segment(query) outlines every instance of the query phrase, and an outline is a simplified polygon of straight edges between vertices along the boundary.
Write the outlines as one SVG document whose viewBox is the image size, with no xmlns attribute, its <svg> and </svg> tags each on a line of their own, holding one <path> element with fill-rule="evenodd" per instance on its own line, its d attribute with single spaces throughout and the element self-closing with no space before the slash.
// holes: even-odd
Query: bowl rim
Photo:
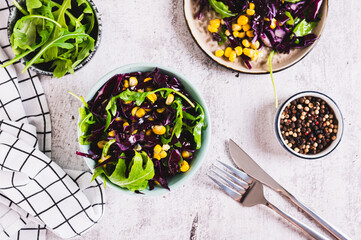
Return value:
<svg viewBox="0 0 361 240">
<path fill-rule="evenodd" d="M 204 111 L 207 127 L 203 132 L 202 144 L 201 148 L 197 152 L 197 156 L 192 162 L 190 170 L 185 173 L 183 173 L 179 180 L 173 183 L 170 187 L 170 191 L 164 188 L 157 187 L 152 190 L 146 189 L 141 192 L 146 194 L 137 194 L 131 191 L 122 188 L 112 183 L 106 178 L 106 184 L 112 188 L 130 195 L 145 196 L 158 196 L 167 194 L 175 190 L 186 183 L 190 179 L 194 176 L 201 166 L 206 156 L 207 150 L 209 147 L 211 139 L 211 121 L 209 112 L 205 101 L 199 90 L 182 74 L 172 68 L 164 66 L 160 64 L 150 63 L 133 63 L 118 67 L 107 73 L 98 80 L 92 87 L 86 96 L 85 101 L 91 100 L 101 87 L 112 77 L 117 74 L 121 73 L 136 72 L 140 70 L 134 70 L 137 69 L 146 68 L 150 70 L 144 70 L 139 72 L 151 71 L 157 68 L 161 71 L 166 72 L 168 75 L 176 77 L 184 86 L 187 91 L 191 90 L 193 92 L 193 98 L 197 98 L 197 102 L 202 106 Z M 84 160 L 91 171 L 94 172 L 94 160 L 83 157 Z M 89 145 L 82 145 L 79 143 L 80 150 L 86 152 L 87 152 Z M 80 134 L 79 127 L 77 127 L 77 135 L 79 138 Z M 97 179 L 103 182 L 102 174 Z M 80 119 L 78 115 L 78 124 Z M 83 103 L 80 107 L 84 107 Z"/>
<path fill-rule="evenodd" d="M 305 159 L 310 160 L 314 160 L 319 159 L 328 155 L 335 150 L 341 141 L 343 136 L 344 128 L 344 122 L 342 112 L 337 104 L 332 98 L 325 94 L 317 91 L 309 90 L 311 91 L 302 91 L 295 94 L 290 97 L 281 105 L 276 114 L 275 121 L 275 129 L 274 127 L 276 137 L 281 146 L 294 156 Z M 280 117 L 286 106 L 292 101 L 301 97 L 310 96 L 317 97 L 323 100 L 331 107 L 335 114 L 338 114 L 340 116 L 337 119 L 339 123 L 339 130 L 337 134 L 337 139 L 335 140 L 335 144 L 329 146 L 325 150 L 313 155 L 308 155 L 297 153 L 287 146 L 282 137 L 280 129 Z"/>
<path fill-rule="evenodd" d="M 197 40 L 190 26 L 186 11 L 186 4 L 191 0 L 183 0 L 183 12 L 186 23 L 186 25 L 193 39 L 196 43 L 198 46 L 207 57 L 221 66 L 227 69 L 241 73 L 250 74 L 269 74 L 269 71 L 265 70 L 253 71 L 255 70 L 249 69 L 244 69 L 244 70 L 234 67 L 226 65 L 218 61 L 217 60 L 214 56 L 209 55 L 207 52 Z M 318 37 L 314 43 L 308 47 L 307 51 L 298 59 L 278 69 L 272 70 L 273 74 L 274 73 L 280 72 L 289 68 L 293 66 L 305 58 L 314 48 L 319 41 L 321 37 L 325 27 L 327 23 L 328 12 L 329 8 L 328 0 L 325 0 L 323 4 L 325 4 L 326 12 L 325 16 L 324 17 L 326 18 L 325 22 L 321 28 L 320 33 Z"/>
<path fill-rule="evenodd" d="M 93 1 L 94 0 L 85 0 L 89 2 L 94 12 L 94 14 L 98 27 L 98 29 L 97 38 L 95 42 L 94 49 L 85 59 L 74 68 L 74 72 L 80 69 L 86 65 L 93 57 L 97 51 L 99 47 L 101 41 L 102 35 L 102 20 L 99 13 L 98 9 Z M 11 40 L 10 42 L 12 30 L 11 31 L 10 27 L 15 19 L 14 14 L 18 11 L 16 7 L 15 6 L 11 8 L 10 7 L 10 12 L 8 17 L 7 26 L 7 35 L 10 46 L 11 46 Z M 48 71 L 40 69 L 33 65 L 29 67 L 29 69 L 39 74 L 53 77 L 53 71 Z M 21 57 L 20 62 L 25 65 L 26 63 L 23 57 L 22 59 Z M 71 73 L 67 72 L 64 76 L 68 75 Z M 15 27 L 15 22 L 14 25 Z"/>
</svg>

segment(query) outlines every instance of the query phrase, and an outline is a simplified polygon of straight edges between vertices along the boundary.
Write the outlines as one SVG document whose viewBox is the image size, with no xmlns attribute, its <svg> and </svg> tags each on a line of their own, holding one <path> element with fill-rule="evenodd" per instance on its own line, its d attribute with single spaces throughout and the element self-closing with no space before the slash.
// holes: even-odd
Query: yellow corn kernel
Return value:
<svg viewBox="0 0 361 240">
<path fill-rule="evenodd" d="M 153 117 L 151 116 L 149 116 L 148 119 L 150 121 L 154 121 Z"/>
<path fill-rule="evenodd" d="M 242 26 L 247 24 L 249 22 L 249 18 L 247 16 L 243 15 L 242 15 L 237 19 L 237 23 Z"/>
<path fill-rule="evenodd" d="M 271 29 L 275 29 L 277 25 L 276 26 L 276 22 L 277 22 L 275 18 L 274 17 L 271 21 L 270 27 Z"/>
<path fill-rule="evenodd" d="M 138 131 L 139 130 L 134 130 L 132 133 L 132 135 L 135 135 Z"/>
<path fill-rule="evenodd" d="M 157 125 L 153 126 L 152 130 L 154 134 L 161 135 L 165 134 L 166 132 L 166 128 L 164 126 L 160 125 Z"/>
<path fill-rule="evenodd" d="M 123 86 L 126 88 L 130 87 L 129 86 L 129 81 L 128 80 L 124 80 L 124 82 Z"/>
<path fill-rule="evenodd" d="M 101 163 L 105 161 L 111 157 L 112 156 L 108 155 L 104 157 L 100 157 L 102 158 L 98 160 L 98 163 Z"/>
<path fill-rule="evenodd" d="M 138 83 L 138 81 L 136 77 L 130 77 L 129 80 L 129 85 L 132 87 L 136 86 Z"/>
<path fill-rule="evenodd" d="M 227 47 L 224 54 L 225 57 L 229 58 L 230 55 L 232 51 L 232 48 L 231 47 Z"/>
<path fill-rule="evenodd" d="M 249 9 L 254 10 L 255 8 L 255 4 L 254 3 L 250 3 L 249 5 Z"/>
<path fill-rule="evenodd" d="M 270 19 L 268 18 L 264 18 L 265 21 L 270 21 Z"/>
<path fill-rule="evenodd" d="M 239 46 L 234 49 L 237 55 L 238 56 L 242 55 L 243 51 L 241 46 Z"/>
<path fill-rule="evenodd" d="M 188 151 L 183 151 L 182 154 L 183 159 L 184 158 L 188 158 L 192 156 L 192 153 Z"/>
<path fill-rule="evenodd" d="M 180 170 L 183 172 L 187 172 L 189 169 L 190 168 L 188 162 L 184 160 L 183 160 L 181 164 Z"/>
<path fill-rule="evenodd" d="M 249 24 L 247 24 L 243 26 L 243 31 L 247 32 L 247 31 L 251 29 L 251 25 Z"/>
<path fill-rule="evenodd" d="M 160 154 L 158 153 L 154 153 L 153 158 L 156 158 L 154 159 L 160 160 L 161 158 Z"/>
<path fill-rule="evenodd" d="M 138 111 L 139 107 L 134 107 L 131 111 L 131 115 L 134 116 L 135 116 L 137 111 Z"/>
<path fill-rule="evenodd" d="M 244 47 L 249 48 L 250 47 L 250 43 L 247 39 L 243 39 L 245 40 L 242 40 L 242 43 Z"/>
<path fill-rule="evenodd" d="M 255 51 L 255 50 L 248 48 L 244 48 L 243 51 L 244 55 L 245 55 L 251 58 L 254 57 Z"/>
<path fill-rule="evenodd" d="M 215 28 L 210 25 L 208 25 L 208 31 L 212 33 L 214 33 L 218 31 L 218 28 Z"/>
<path fill-rule="evenodd" d="M 214 20 L 210 20 L 210 22 L 209 22 L 211 27 L 216 28 L 218 28 L 219 27 L 221 22 L 220 19 L 212 19 Z"/>
<path fill-rule="evenodd" d="M 165 110 L 165 108 L 158 108 L 156 111 L 159 113 L 163 113 Z"/>
<path fill-rule="evenodd" d="M 166 105 L 171 105 L 173 103 L 174 99 L 174 95 L 173 94 L 169 94 L 166 99 Z"/>
<path fill-rule="evenodd" d="M 259 56 L 259 52 L 256 50 L 254 50 L 254 53 L 252 57 L 251 56 L 251 61 L 255 61 L 258 60 Z"/>
<path fill-rule="evenodd" d="M 226 30 L 225 33 L 226 37 L 227 36 L 231 35 L 230 31 L 228 30 Z"/>
<path fill-rule="evenodd" d="M 160 185 L 160 183 L 159 182 L 155 180 L 154 183 L 157 183 L 155 184 Z"/>
<path fill-rule="evenodd" d="M 123 128 L 130 125 L 129 124 L 128 122 L 124 122 L 123 124 Z"/>
<path fill-rule="evenodd" d="M 229 61 L 233 62 L 234 61 L 235 61 L 237 55 L 235 51 L 232 51 L 229 58 Z"/>
<path fill-rule="evenodd" d="M 146 136 L 150 136 L 152 132 L 152 130 L 148 129 L 146 132 Z"/>
<path fill-rule="evenodd" d="M 148 87 L 144 90 L 147 92 L 149 92 L 153 90 L 153 88 L 149 87 Z"/>
<path fill-rule="evenodd" d="M 138 89 L 137 92 L 144 92 L 144 89 Z"/>
<path fill-rule="evenodd" d="M 151 78 L 145 78 L 144 81 L 145 82 L 151 81 L 153 79 Z"/>
<path fill-rule="evenodd" d="M 170 147 L 168 144 L 164 144 L 166 145 L 163 145 L 162 149 L 165 151 L 167 151 L 171 148 Z"/>
<path fill-rule="evenodd" d="M 122 118 L 120 117 L 118 117 L 114 120 L 118 122 L 122 120 Z"/>
<path fill-rule="evenodd" d="M 135 116 L 136 114 L 136 117 L 140 118 L 144 116 L 146 113 L 146 111 L 142 108 L 141 108 L 137 110 Z"/>
<path fill-rule="evenodd" d="M 216 57 L 222 57 L 224 54 L 224 50 L 220 49 L 216 51 L 215 54 Z"/>
<path fill-rule="evenodd" d="M 254 37 L 254 31 L 252 30 L 250 30 L 246 32 L 246 35 L 251 38 Z"/>
<path fill-rule="evenodd" d="M 114 131 L 110 131 L 108 134 L 109 137 L 114 137 L 115 135 L 115 131 L 113 130 Z"/>
<path fill-rule="evenodd" d="M 220 20 L 222 21 L 220 21 L 223 26 L 225 23 L 223 19 Z"/>
<path fill-rule="evenodd" d="M 260 42 L 258 40 L 254 43 L 251 43 L 251 48 L 255 49 L 256 51 L 260 46 Z"/>
<path fill-rule="evenodd" d="M 101 149 L 103 149 L 107 142 L 106 140 L 101 140 L 103 141 L 99 141 L 97 144 L 97 146 Z"/>
<path fill-rule="evenodd" d="M 147 95 L 147 99 L 153 103 L 157 100 L 157 95 L 154 93 L 150 93 L 152 94 Z"/>
<path fill-rule="evenodd" d="M 128 104 L 132 103 L 132 101 L 126 101 L 123 103 Z"/>
<path fill-rule="evenodd" d="M 154 153 L 160 153 L 162 151 L 162 147 L 158 144 L 154 147 Z"/>
<path fill-rule="evenodd" d="M 255 14 L 255 10 L 251 9 L 247 9 L 246 11 L 247 15 L 251 16 Z"/>
<path fill-rule="evenodd" d="M 245 32 L 241 31 L 243 32 L 239 32 L 238 37 L 239 38 L 244 38 L 245 36 Z"/>
<path fill-rule="evenodd" d="M 237 38 L 239 34 L 239 32 L 238 31 L 234 31 L 233 34 L 233 36 Z"/>
<path fill-rule="evenodd" d="M 237 31 L 241 30 L 241 26 L 238 24 L 232 24 L 232 29 L 233 31 Z"/>
<path fill-rule="evenodd" d="M 160 157 L 163 158 L 167 157 L 167 153 L 165 151 L 161 151 L 160 153 Z"/>
</svg>

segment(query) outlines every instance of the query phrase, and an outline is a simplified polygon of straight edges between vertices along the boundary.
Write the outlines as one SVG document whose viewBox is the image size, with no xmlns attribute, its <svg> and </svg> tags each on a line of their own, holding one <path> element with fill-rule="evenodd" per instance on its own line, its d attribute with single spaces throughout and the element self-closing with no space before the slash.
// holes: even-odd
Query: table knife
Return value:
<svg viewBox="0 0 361 240">
<path fill-rule="evenodd" d="M 320 224 L 327 231 L 331 234 L 337 239 L 342 240 L 351 240 L 351 238 L 347 236 L 343 233 L 338 230 L 323 218 L 319 216 L 299 201 L 290 193 L 277 182 L 258 165 L 248 154 L 244 151 L 231 139 L 229 141 L 229 150 L 232 158 L 235 164 L 242 170 L 252 177 L 279 193 L 285 196 L 290 199 L 293 203 L 299 207 L 306 213 Z"/>
</svg>

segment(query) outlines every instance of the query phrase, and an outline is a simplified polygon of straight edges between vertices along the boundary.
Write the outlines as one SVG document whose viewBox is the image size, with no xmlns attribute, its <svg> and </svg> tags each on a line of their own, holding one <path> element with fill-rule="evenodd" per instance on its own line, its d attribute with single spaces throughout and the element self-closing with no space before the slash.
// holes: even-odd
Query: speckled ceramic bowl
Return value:
<svg viewBox="0 0 361 240">
<path fill-rule="evenodd" d="M 95 42 L 94 49 L 87 58 L 84 59 L 80 64 L 75 67 L 74 71 L 78 70 L 87 64 L 92 58 L 99 47 L 101 41 L 102 31 L 102 24 L 101 19 L 99 15 L 99 12 L 92 0 L 87 0 L 93 8 L 95 16 L 95 24 L 90 36 L 94 38 Z M 14 6 L 11 10 L 8 21 L 8 34 L 9 42 L 13 31 L 16 21 L 24 15 Z M 45 63 L 41 64 L 34 64 L 29 68 L 39 74 L 52 76 L 54 72 L 50 71 L 51 63 Z M 25 64 L 26 62 L 30 60 L 33 55 L 30 54 L 22 59 L 21 58 L 21 62 Z M 25 1 L 23 0 L 18 1 L 20 5 L 24 5 Z M 75 13 L 77 9 L 73 7 Z M 55 0 L 58 2 L 62 2 L 63 1 Z M 73 3 L 72 6 L 76 6 Z"/>
<path fill-rule="evenodd" d="M 91 100 L 94 96 L 109 79 L 115 75 L 133 72 L 146 72 L 153 71 L 157 66 L 161 72 L 177 79 L 182 83 L 185 88 L 185 91 L 190 94 L 191 97 L 203 107 L 205 115 L 206 122 L 208 126 L 202 133 L 202 145 L 200 149 L 196 151 L 193 159 L 190 165 L 190 169 L 185 173 L 179 174 L 169 178 L 168 183 L 171 192 L 175 190 L 176 188 L 185 184 L 198 170 L 205 159 L 206 153 L 210 143 L 211 133 L 211 125 L 210 116 L 205 102 L 200 93 L 187 78 L 173 69 L 156 64 L 148 63 L 137 63 L 120 67 L 108 73 L 99 80 L 91 89 L 85 98 L 86 101 Z M 155 185 L 155 189 L 151 191 L 147 189 L 141 192 L 146 194 L 135 194 L 139 196 L 150 196 L 163 195 L 170 192 L 168 190 Z M 106 179 L 106 185 L 128 194 L 134 194 L 133 192 L 123 189 Z M 92 172 L 96 164 L 94 160 L 84 157 L 84 160 Z M 89 149 L 89 145 L 80 145 L 81 152 L 87 153 Z M 99 177 L 99 180 L 103 181 L 103 177 Z M 80 136 L 80 132 L 78 128 L 78 136 Z"/>
<path fill-rule="evenodd" d="M 203 10 L 203 16 L 201 20 L 198 20 L 197 16 L 199 11 L 199 0 L 184 0 L 184 13 L 187 24 L 191 34 L 198 45 L 203 51 L 206 54 L 213 60 L 219 64 L 229 69 L 240 72 L 247 73 L 252 73 L 256 74 L 269 72 L 268 57 L 270 50 L 269 48 L 263 48 L 263 56 L 256 62 L 251 62 L 252 69 L 248 69 L 242 60 L 238 58 L 233 62 L 228 61 L 228 59 L 221 57 L 215 57 L 214 52 L 219 49 L 218 43 L 212 39 L 212 37 L 207 28 L 210 19 L 221 18 L 210 7 L 210 11 Z M 273 57 L 272 64 L 273 72 L 281 71 L 293 65 L 305 57 L 318 42 L 326 23 L 328 8 L 328 0 L 324 0 L 320 11 L 322 18 L 313 31 L 319 38 L 309 47 L 300 49 L 294 49 L 288 54 L 277 54 Z"/>
<path fill-rule="evenodd" d="M 282 104 L 278 111 L 276 115 L 275 122 L 275 128 L 276 136 L 281 145 L 285 149 L 290 153 L 298 157 L 306 159 L 317 159 L 325 156 L 329 154 L 337 147 L 341 140 L 343 135 L 344 123 L 342 114 L 337 104 L 328 96 L 322 93 L 314 91 L 305 91 L 296 94 L 292 96 Z M 330 146 L 324 149 L 320 152 L 316 154 L 301 154 L 296 152 L 286 144 L 282 136 L 280 127 L 281 115 L 288 104 L 297 99 L 303 97 L 307 97 L 307 96 L 319 98 L 325 101 L 334 112 L 335 117 L 338 121 L 338 131 L 336 135 L 336 140 L 333 141 Z"/>
</svg>

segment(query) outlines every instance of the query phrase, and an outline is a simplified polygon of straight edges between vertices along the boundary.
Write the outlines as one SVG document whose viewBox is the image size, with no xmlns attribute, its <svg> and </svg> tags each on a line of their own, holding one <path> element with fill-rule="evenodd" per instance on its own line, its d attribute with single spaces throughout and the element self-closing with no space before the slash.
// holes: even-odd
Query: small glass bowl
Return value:
<svg viewBox="0 0 361 240">
<path fill-rule="evenodd" d="M 342 114 L 337 104 L 328 96 L 322 93 L 314 91 L 305 91 L 296 94 L 292 96 L 282 104 L 278 111 L 276 115 L 275 122 L 275 130 L 276 136 L 281 145 L 289 152 L 294 155 L 301 158 L 308 159 L 317 159 L 325 156 L 329 154 L 337 147 L 341 140 L 343 135 L 344 123 Z M 315 154 L 304 154 L 298 153 L 288 146 L 285 142 L 282 136 L 280 126 L 281 115 L 289 103 L 301 97 L 314 97 L 319 98 L 326 102 L 333 111 L 335 116 L 338 121 L 338 131 L 336 135 L 336 140 L 332 141 L 332 142 L 328 147 L 324 149 L 320 152 Z"/>
</svg>

